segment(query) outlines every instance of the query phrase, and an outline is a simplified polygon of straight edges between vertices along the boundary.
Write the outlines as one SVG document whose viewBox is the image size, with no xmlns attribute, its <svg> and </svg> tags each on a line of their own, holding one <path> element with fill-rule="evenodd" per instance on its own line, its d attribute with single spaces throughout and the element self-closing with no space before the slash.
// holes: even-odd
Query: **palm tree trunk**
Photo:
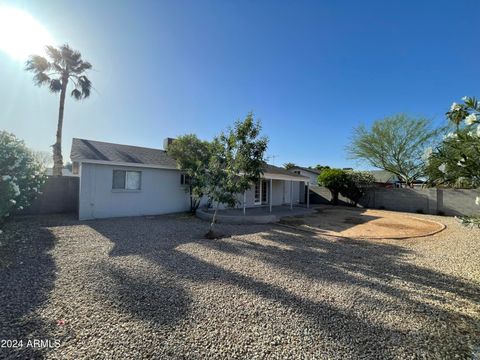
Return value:
<svg viewBox="0 0 480 360">
<path fill-rule="evenodd" d="M 68 82 L 68 78 L 62 78 L 62 87 L 60 95 L 60 99 L 58 119 L 56 137 L 56 141 L 53 147 L 53 163 L 54 161 L 53 170 L 53 176 L 62 176 L 63 161 L 62 150 L 62 133 L 63 125 L 64 109 L 66 93 L 67 86 Z"/>
</svg>

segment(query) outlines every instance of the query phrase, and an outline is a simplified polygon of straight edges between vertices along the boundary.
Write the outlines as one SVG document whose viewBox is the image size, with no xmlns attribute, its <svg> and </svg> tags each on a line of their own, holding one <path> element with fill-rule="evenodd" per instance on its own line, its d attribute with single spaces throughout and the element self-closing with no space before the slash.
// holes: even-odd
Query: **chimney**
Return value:
<svg viewBox="0 0 480 360">
<path fill-rule="evenodd" d="M 168 137 L 164 139 L 163 143 L 163 147 L 165 151 L 168 151 L 168 148 L 170 144 L 172 144 L 175 139 L 174 138 L 170 138 Z"/>
</svg>

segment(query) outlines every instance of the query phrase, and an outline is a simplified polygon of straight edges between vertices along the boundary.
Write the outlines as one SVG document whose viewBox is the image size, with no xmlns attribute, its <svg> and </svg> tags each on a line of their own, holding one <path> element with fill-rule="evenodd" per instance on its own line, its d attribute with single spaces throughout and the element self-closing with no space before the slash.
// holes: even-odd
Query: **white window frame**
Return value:
<svg viewBox="0 0 480 360">
<path fill-rule="evenodd" d="M 114 169 L 112 172 L 112 191 L 117 192 L 136 192 L 141 191 L 142 187 L 142 171 L 134 170 L 118 169 Z M 139 177 L 139 187 L 137 188 L 132 189 L 127 187 L 127 183 L 128 173 L 138 173 Z M 114 185 L 114 173 L 119 171 L 124 173 L 124 187 L 122 188 L 115 188 Z"/>
</svg>

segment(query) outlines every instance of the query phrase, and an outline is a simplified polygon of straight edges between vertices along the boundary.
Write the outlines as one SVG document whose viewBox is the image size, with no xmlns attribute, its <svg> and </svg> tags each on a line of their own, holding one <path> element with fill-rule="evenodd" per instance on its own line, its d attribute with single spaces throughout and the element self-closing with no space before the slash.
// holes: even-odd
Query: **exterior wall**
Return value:
<svg viewBox="0 0 480 360">
<path fill-rule="evenodd" d="M 480 189 L 473 190 L 459 189 L 439 189 L 439 192 L 437 196 L 437 203 L 438 209 L 447 215 L 476 215 L 480 214 L 480 207 L 475 204 L 475 198 L 480 195 Z"/>
<path fill-rule="evenodd" d="M 278 180 L 272 180 L 272 195 L 273 201 L 271 205 L 276 206 L 290 203 L 290 181 Z M 254 185 L 246 192 L 246 207 L 254 207 L 260 205 L 255 205 L 254 200 Z M 292 186 L 293 190 L 293 204 L 299 204 L 299 187 L 301 186 L 301 182 L 296 182 L 294 181 Z M 237 208 L 243 208 L 243 194 L 239 194 Z"/>
<path fill-rule="evenodd" d="M 300 201 L 300 195 L 299 197 L 300 191 L 300 185 L 301 187 L 303 182 L 300 182 L 294 181 L 292 185 L 292 194 L 290 194 L 290 181 L 284 181 L 285 191 L 285 204 L 290 204 L 290 198 L 292 195 L 292 203 L 297 205 Z"/>
<path fill-rule="evenodd" d="M 180 185 L 180 172 L 176 170 L 142 168 L 82 163 L 80 173 L 79 210 L 79 220 L 99 218 L 150 215 L 187 211 L 189 207 L 189 197 L 184 186 Z M 141 190 L 112 190 L 113 169 L 122 170 L 141 171 Z"/>
<path fill-rule="evenodd" d="M 285 181 L 279 180 L 273 180 L 272 183 L 272 205 L 274 206 L 281 205 L 285 203 L 285 186 L 287 185 Z"/>
<path fill-rule="evenodd" d="M 180 172 L 175 170 L 117 166 L 98 164 L 82 163 L 80 171 L 79 207 L 79 219 L 83 220 L 99 218 L 151 215 L 188 211 L 190 207 L 189 198 L 186 187 L 180 184 Z M 112 190 L 113 170 L 122 170 L 141 171 L 141 190 Z M 272 191 L 272 205 L 290 204 L 290 181 L 273 180 Z M 246 207 L 254 207 L 254 185 L 246 193 Z M 293 182 L 293 204 L 298 204 L 301 182 Z M 243 194 L 238 195 L 239 202 L 238 207 L 243 207 Z M 206 199 L 201 205 L 206 204 Z"/>
<path fill-rule="evenodd" d="M 440 214 L 453 216 L 472 215 L 479 215 L 480 209 L 475 203 L 475 198 L 480 195 L 480 189 L 418 189 L 396 188 L 389 189 L 383 188 L 374 188 L 367 192 L 366 196 L 360 201 L 360 205 L 366 207 L 409 212 L 413 213 Z M 327 188 L 321 187 L 314 187 L 310 193 L 311 199 L 316 199 L 310 203 L 327 203 L 331 200 L 331 196 Z M 340 198 L 341 203 L 348 204 L 348 199 Z"/>
<path fill-rule="evenodd" d="M 330 204 L 332 197 L 330 192 L 326 187 L 320 186 L 311 186 L 309 195 L 310 197 L 310 204 Z M 341 205 L 349 205 L 350 201 L 346 198 L 344 198 L 340 193 L 339 196 L 339 200 L 338 204 Z"/>
</svg>

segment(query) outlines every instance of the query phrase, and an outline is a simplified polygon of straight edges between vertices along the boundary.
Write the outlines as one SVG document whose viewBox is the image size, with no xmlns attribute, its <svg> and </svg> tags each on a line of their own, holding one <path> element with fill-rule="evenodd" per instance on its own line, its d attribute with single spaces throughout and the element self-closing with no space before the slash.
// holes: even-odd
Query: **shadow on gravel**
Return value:
<svg viewBox="0 0 480 360">
<path fill-rule="evenodd" d="M 457 314 L 441 305 L 448 303 L 451 309 L 461 308 L 467 303 L 478 305 L 480 288 L 475 284 L 425 268 L 417 266 L 407 261 L 410 251 L 397 245 L 366 241 L 325 239 L 273 226 L 221 226 L 221 232 L 240 235 L 257 232 L 266 242 L 249 241 L 234 237 L 222 240 L 202 240 L 204 230 L 194 226 L 187 220 L 180 220 L 172 217 L 154 221 L 140 220 L 134 230 L 128 222 L 129 230 L 123 228 L 122 221 L 96 222 L 88 224 L 115 244 L 109 256 L 139 255 L 150 261 L 175 278 L 204 283 L 215 281 L 222 292 L 221 284 L 232 285 L 289 308 L 309 321 L 321 336 L 332 338 L 332 350 L 347 349 L 357 357 L 389 358 L 398 356 L 429 357 L 434 353 L 447 358 L 451 355 L 468 353 L 471 333 L 479 330 L 477 320 L 472 317 Z M 257 260 L 264 264 L 268 264 L 280 273 L 294 272 L 315 282 L 329 283 L 351 287 L 358 290 L 358 297 L 352 304 L 351 309 L 336 307 L 334 302 L 314 300 L 296 295 L 273 281 L 263 282 L 242 273 L 244 269 L 225 269 L 203 259 L 177 250 L 180 245 L 193 242 L 220 253 L 219 258 L 227 256 L 238 256 Z M 383 325 L 381 320 L 369 318 L 369 312 L 355 311 L 359 307 L 369 305 L 370 312 L 376 309 L 373 305 L 378 304 L 378 309 L 389 311 L 415 319 L 421 326 L 411 331 L 404 331 L 391 324 Z M 124 303 L 125 310 L 139 313 L 140 317 L 151 318 L 151 314 L 132 297 Z M 112 278 L 117 278 L 119 283 L 125 282 L 120 291 L 130 292 L 132 287 L 143 286 L 143 281 L 133 283 L 126 273 L 114 274 Z M 178 292 L 183 296 L 180 289 L 167 289 L 166 297 L 147 298 L 148 303 L 156 302 L 158 308 L 164 306 L 169 307 L 167 299 Z M 153 317 L 159 324 L 171 321 L 162 311 Z M 452 325 L 449 329 L 438 328 L 438 321 Z M 188 307 L 183 307 L 172 316 L 182 316 Z M 409 347 L 412 342 L 419 344 L 415 351 Z M 123 299 L 130 298 L 124 294 Z"/>
<path fill-rule="evenodd" d="M 169 279 L 165 279 L 164 283 L 159 283 L 158 278 L 152 279 L 147 276 L 133 276 L 127 271 L 110 264 L 102 264 L 98 269 L 104 277 L 104 280 L 97 290 L 102 299 L 110 303 L 114 306 L 136 318 L 151 323 L 155 326 L 161 326 L 176 323 L 179 319 L 183 318 L 188 311 L 191 300 L 186 292 L 183 288 L 176 285 Z"/>
<path fill-rule="evenodd" d="M 54 247 L 54 235 L 39 222 L 30 220 L 26 222 L 21 219 L 6 225 L 1 241 L 6 245 L 0 247 L 0 257 L 8 257 L 0 267 L 0 340 L 23 340 L 23 347 L 15 350 L 7 348 L 0 348 L 0 358 L 36 359 L 42 357 L 42 350 L 26 346 L 27 340 L 40 339 L 49 339 L 49 325 L 36 317 L 35 311 L 47 301 L 50 292 L 53 288 L 56 275 L 56 265 L 49 251 Z"/>
</svg>

